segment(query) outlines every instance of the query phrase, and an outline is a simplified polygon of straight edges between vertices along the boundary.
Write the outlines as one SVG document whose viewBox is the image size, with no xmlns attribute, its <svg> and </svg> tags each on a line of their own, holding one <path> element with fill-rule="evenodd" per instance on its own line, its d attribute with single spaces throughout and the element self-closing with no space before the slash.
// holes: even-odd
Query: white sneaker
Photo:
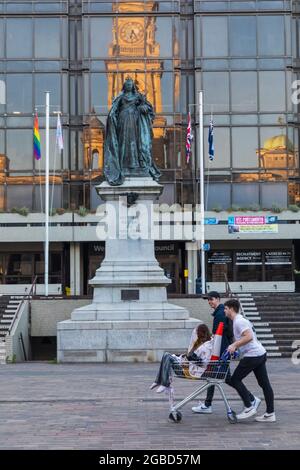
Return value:
<svg viewBox="0 0 300 470">
<path fill-rule="evenodd" d="M 161 385 L 160 385 L 157 390 L 156 392 L 159 393 L 161 393 L 165 391 L 165 389 L 166 391 L 168 387 Z"/>
<path fill-rule="evenodd" d="M 212 413 L 212 407 L 210 406 L 207 407 L 205 404 L 200 402 L 200 404 L 198 406 L 192 407 L 192 411 L 195 413 L 210 414 Z"/>
<path fill-rule="evenodd" d="M 257 410 L 261 403 L 261 399 L 255 396 L 254 398 L 255 398 L 251 403 L 252 407 L 254 407 L 256 411 L 257 411 Z"/>
<path fill-rule="evenodd" d="M 255 420 L 255 421 L 260 422 L 276 422 L 276 416 L 274 412 L 269 414 L 267 413 L 264 414 L 264 415 L 256 417 Z"/>
<path fill-rule="evenodd" d="M 252 406 L 248 408 L 244 408 L 244 409 L 241 413 L 236 416 L 238 420 L 246 419 L 252 416 L 257 412 L 253 405 Z"/>
</svg>

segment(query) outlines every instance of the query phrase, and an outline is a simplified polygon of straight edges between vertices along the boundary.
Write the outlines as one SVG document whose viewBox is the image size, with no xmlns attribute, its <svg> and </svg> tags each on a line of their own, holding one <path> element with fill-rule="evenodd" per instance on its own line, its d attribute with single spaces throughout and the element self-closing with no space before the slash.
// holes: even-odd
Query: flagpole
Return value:
<svg viewBox="0 0 300 470">
<path fill-rule="evenodd" d="M 44 254 L 45 260 L 45 296 L 48 296 L 49 271 L 49 120 L 50 98 L 50 93 L 46 91 L 46 104 L 45 108 L 46 114 L 46 139 L 45 143 L 46 147 L 45 158 L 45 256 Z"/>
<path fill-rule="evenodd" d="M 204 196 L 204 164 L 203 131 L 204 131 L 203 124 L 203 91 L 199 91 L 199 148 L 199 170 L 200 192 L 200 209 L 201 231 L 201 288 L 202 294 L 206 294 L 206 284 L 205 253 L 204 249 L 205 239 L 205 219 Z"/>
</svg>

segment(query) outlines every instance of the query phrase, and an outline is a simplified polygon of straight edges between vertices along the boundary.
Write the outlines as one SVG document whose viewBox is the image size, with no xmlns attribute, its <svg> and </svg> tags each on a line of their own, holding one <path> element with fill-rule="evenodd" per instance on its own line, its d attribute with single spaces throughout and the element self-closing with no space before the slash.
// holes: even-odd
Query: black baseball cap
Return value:
<svg viewBox="0 0 300 470">
<path fill-rule="evenodd" d="M 214 298 L 220 299 L 220 294 L 216 291 L 209 291 L 211 292 L 207 293 L 207 298 L 208 300 Z"/>
</svg>

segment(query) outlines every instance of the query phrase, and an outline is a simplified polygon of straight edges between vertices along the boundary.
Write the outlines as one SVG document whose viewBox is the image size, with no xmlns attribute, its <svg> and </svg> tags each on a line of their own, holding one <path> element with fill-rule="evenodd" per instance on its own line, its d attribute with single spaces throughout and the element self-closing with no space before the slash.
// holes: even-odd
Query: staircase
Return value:
<svg viewBox="0 0 300 470">
<path fill-rule="evenodd" d="M 296 293 L 258 293 L 256 294 L 237 294 L 241 304 L 245 317 L 249 319 L 254 325 L 258 338 L 262 343 L 266 349 L 269 357 L 291 357 L 293 352 L 292 345 L 295 340 L 300 341 L 300 294 Z"/>
<path fill-rule="evenodd" d="M 259 310 L 255 300 L 252 294 L 248 294 L 237 294 L 236 296 L 239 300 L 241 305 L 244 316 L 253 323 L 258 340 L 262 343 L 266 350 L 269 357 L 282 357 L 282 354 L 273 333 L 271 326 L 268 321 L 268 319 L 262 318 L 261 310 Z M 265 295 L 271 298 L 274 294 L 267 294 Z"/>
<path fill-rule="evenodd" d="M 268 322 L 273 334 L 282 357 L 291 357 L 293 352 L 292 345 L 295 340 L 300 340 L 300 293 L 277 293 L 273 294 L 256 294 L 253 296 L 254 300 L 263 322 Z"/>
<path fill-rule="evenodd" d="M 6 357 L 5 338 L 10 328 L 16 312 L 22 300 L 22 297 L 14 296 L 0 295 L 0 364 L 6 364 Z"/>
</svg>

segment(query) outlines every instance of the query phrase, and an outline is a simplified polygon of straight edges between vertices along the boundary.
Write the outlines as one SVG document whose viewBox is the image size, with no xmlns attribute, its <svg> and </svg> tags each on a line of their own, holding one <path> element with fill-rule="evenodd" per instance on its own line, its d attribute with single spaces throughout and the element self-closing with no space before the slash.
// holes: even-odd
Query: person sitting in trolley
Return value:
<svg viewBox="0 0 300 470">
<path fill-rule="evenodd" d="M 173 370 L 177 376 L 196 378 L 201 376 L 205 370 L 212 354 L 213 342 L 209 329 L 206 324 L 199 324 L 193 331 L 187 353 L 177 356 L 168 352 L 165 352 L 161 360 L 157 376 L 150 388 L 151 389 L 158 387 L 157 392 L 160 393 L 169 389 L 171 384 L 172 374 Z"/>
</svg>

